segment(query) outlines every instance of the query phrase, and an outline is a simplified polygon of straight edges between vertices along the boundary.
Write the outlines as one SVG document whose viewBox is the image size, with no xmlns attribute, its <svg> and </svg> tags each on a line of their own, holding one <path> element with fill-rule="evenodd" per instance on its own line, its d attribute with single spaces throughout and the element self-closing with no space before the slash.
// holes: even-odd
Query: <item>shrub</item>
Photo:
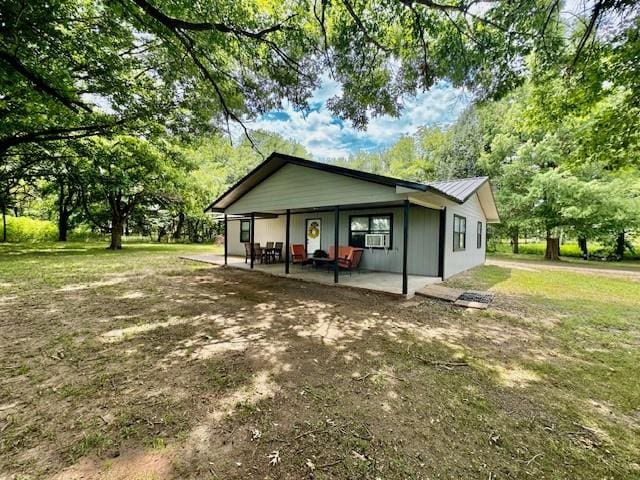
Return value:
<svg viewBox="0 0 640 480">
<path fill-rule="evenodd" d="M 108 235 L 100 232 L 96 232 L 92 230 L 89 226 L 83 224 L 76 227 L 68 232 L 68 240 L 76 242 L 99 241 L 105 241 L 108 239 Z"/>
<path fill-rule="evenodd" d="M 12 242 L 30 242 L 53 241 L 57 240 L 58 232 L 57 227 L 54 223 L 50 221 L 34 219 L 29 217 L 20 217 L 6 216 L 7 226 L 7 241 Z M 0 224 L 0 240 L 3 236 L 3 229 L 1 221 Z"/>
<path fill-rule="evenodd" d="M 519 243 L 519 253 L 533 255 L 544 256 L 546 249 L 546 242 L 524 243 Z M 582 258 L 582 253 L 576 241 L 568 241 L 560 246 L 560 255 L 566 257 L 571 257 Z M 612 249 L 595 242 L 589 242 L 588 247 L 590 255 L 599 255 L 606 256 L 610 254 Z M 495 252 L 500 253 L 512 253 L 511 244 L 507 242 L 502 242 L 495 245 Z M 640 258 L 640 245 L 634 246 L 634 252 L 625 251 L 624 259 L 635 259 Z"/>
</svg>

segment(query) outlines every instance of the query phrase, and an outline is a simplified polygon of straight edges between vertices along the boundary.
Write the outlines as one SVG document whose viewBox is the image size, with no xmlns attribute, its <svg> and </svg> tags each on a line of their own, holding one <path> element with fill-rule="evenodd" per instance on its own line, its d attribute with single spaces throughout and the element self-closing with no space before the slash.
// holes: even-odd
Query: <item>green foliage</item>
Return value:
<svg viewBox="0 0 640 480">
<path fill-rule="evenodd" d="M 23 216 L 19 217 L 11 216 L 7 216 L 7 241 L 14 243 L 24 242 L 35 243 L 54 241 L 58 240 L 58 226 L 53 222 L 48 220 L 44 220 Z M 75 242 L 81 242 L 100 241 L 106 238 L 104 234 L 98 232 L 86 225 L 79 225 L 69 232 L 68 240 Z M 3 229 L 0 221 L 0 237 L 2 237 Z"/>
<path fill-rule="evenodd" d="M 7 241 L 12 242 L 32 242 L 55 241 L 57 238 L 57 228 L 55 224 L 49 221 L 35 219 L 27 217 L 22 217 L 6 216 L 7 228 Z M 0 236 L 2 236 L 3 227 L 0 222 Z"/>
</svg>

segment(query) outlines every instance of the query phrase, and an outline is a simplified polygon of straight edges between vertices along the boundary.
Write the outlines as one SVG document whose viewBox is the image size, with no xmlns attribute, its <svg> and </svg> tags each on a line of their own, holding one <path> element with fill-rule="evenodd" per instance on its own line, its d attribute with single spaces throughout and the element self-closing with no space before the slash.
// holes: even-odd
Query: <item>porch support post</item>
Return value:
<svg viewBox="0 0 640 480">
<path fill-rule="evenodd" d="M 225 267 L 227 265 L 228 249 L 228 221 L 227 214 L 225 214 L 224 217 L 224 263 Z"/>
<path fill-rule="evenodd" d="M 439 241 L 438 264 L 438 277 L 441 277 L 444 281 L 445 269 L 445 250 L 446 228 L 446 206 L 440 210 L 439 227 Z"/>
<path fill-rule="evenodd" d="M 402 294 L 407 296 L 408 290 L 408 271 L 407 267 L 408 263 L 408 251 L 409 217 L 409 210 L 410 204 L 408 199 L 404 201 L 403 218 L 403 253 L 402 276 Z"/>
<path fill-rule="evenodd" d="M 285 244 L 285 274 L 289 274 L 290 272 L 290 226 L 290 209 L 286 209 L 286 221 Z"/>
<path fill-rule="evenodd" d="M 250 268 L 253 269 L 254 267 L 254 259 L 255 255 L 254 244 L 255 217 L 255 213 L 253 212 L 252 211 L 250 218 L 250 250 L 251 254 L 250 257 Z"/>
<path fill-rule="evenodd" d="M 340 210 L 339 206 L 335 206 L 334 211 L 334 219 L 335 223 L 334 230 L 334 283 L 339 283 L 339 267 L 338 263 L 339 247 L 339 214 Z"/>
</svg>

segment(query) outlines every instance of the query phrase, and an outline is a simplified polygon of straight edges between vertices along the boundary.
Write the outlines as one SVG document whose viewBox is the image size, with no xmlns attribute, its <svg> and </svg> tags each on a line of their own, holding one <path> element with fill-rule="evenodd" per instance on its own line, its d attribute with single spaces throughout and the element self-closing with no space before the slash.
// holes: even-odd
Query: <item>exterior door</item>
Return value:
<svg viewBox="0 0 640 480">
<path fill-rule="evenodd" d="M 311 255 L 317 250 L 321 249 L 321 219 L 306 219 L 306 249 L 307 255 Z"/>
</svg>

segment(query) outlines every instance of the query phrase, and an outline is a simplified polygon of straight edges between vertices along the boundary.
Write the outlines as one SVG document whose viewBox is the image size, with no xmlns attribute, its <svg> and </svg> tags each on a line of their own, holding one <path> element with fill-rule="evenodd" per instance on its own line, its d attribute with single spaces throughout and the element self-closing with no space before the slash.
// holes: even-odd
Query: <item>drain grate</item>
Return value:
<svg viewBox="0 0 640 480">
<path fill-rule="evenodd" d="M 493 298 L 493 294 L 483 294 L 472 292 L 464 292 L 458 299 L 458 301 L 477 302 L 479 303 L 490 304 Z"/>
</svg>

